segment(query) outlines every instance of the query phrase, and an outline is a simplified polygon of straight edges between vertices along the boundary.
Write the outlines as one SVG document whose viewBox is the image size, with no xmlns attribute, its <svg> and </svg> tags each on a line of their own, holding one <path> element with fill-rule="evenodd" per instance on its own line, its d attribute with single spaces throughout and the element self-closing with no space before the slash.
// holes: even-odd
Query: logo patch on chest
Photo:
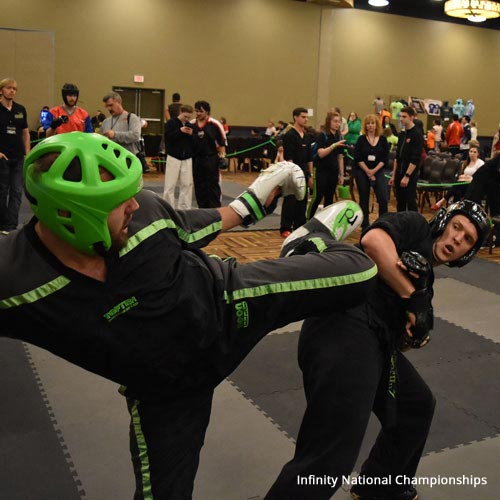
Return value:
<svg viewBox="0 0 500 500">
<path fill-rule="evenodd" d="M 135 296 L 131 296 L 133 297 L 128 298 L 116 305 L 106 313 L 102 316 L 109 322 L 110 322 L 122 314 L 123 314 L 139 304 Z"/>
</svg>

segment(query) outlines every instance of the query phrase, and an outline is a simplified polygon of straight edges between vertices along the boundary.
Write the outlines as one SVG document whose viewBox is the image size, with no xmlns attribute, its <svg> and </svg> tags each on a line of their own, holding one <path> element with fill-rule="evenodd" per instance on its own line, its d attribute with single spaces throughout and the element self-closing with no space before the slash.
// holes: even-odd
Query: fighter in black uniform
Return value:
<svg viewBox="0 0 500 500">
<path fill-rule="evenodd" d="M 379 280 L 366 302 L 347 311 L 305 320 L 299 342 L 299 363 L 303 373 L 307 407 L 297 440 L 295 456 L 284 467 L 265 500 L 328 500 L 342 484 L 342 478 L 348 477 L 354 467 L 371 412 L 375 413 L 382 426 L 376 442 L 361 470 L 360 484 L 351 489 L 353 498 L 363 500 L 416 500 L 417 492 L 410 484 L 415 475 L 432 419 L 435 401 L 429 388 L 402 352 L 407 349 L 421 347 L 428 342 L 433 318 L 432 303 L 434 275 L 431 268 L 438 265 L 463 266 L 473 259 L 489 231 L 489 219 L 478 204 L 465 200 L 443 209 L 430 224 L 418 212 L 385 213 L 361 235 L 361 247 L 378 264 Z M 331 477 L 330 483 L 314 484 L 300 483 L 299 479 L 311 476 L 318 478 Z"/>
<path fill-rule="evenodd" d="M 39 144 L 25 161 L 26 193 L 36 215 L 28 225 L 0 240 L 0 334 L 38 345 L 86 369 L 121 384 L 131 416 L 131 448 L 136 478 L 135 499 L 190 499 L 215 387 L 235 368 L 258 341 L 269 332 L 294 320 L 361 303 L 375 282 L 376 265 L 358 248 L 335 241 L 329 234 L 344 236 L 360 223 L 361 209 L 350 201 L 333 207 L 328 220 L 313 219 L 325 240 L 323 252 L 243 265 L 204 254 L 201 249 L 223 229 L 262 218 L 277 186 L 285 194 L 305 195 L 305 178 L 298 166 L 285 162 L 268 168 L 240 197 L 224 208 L 177 212 L 152 192 L 142 191 L 142 167 L 134 155 L 103 136 L 76 132 L 52 137 Z"/>
</svg>

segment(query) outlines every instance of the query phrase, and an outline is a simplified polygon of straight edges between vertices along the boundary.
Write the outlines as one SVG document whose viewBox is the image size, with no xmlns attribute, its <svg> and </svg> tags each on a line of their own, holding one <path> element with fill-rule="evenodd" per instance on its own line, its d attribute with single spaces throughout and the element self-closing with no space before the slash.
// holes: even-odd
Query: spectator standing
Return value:
<svg viewBox="0 0 500 500">
<path fill-rule="evenodd" d="M 466 160 L 468 157 L 468 151 L 470 147 L 469 143 L 472 137 L 471 131 L 470 120 L 469 116 L 464 115 L 461 120 L 462 127 L 463 129 L 463 133 L 462 137 L 460 141 L 460 151 L 462 155 L 463 160 Z"/>
<path fill-rule="evenodd" d="M 300 167 L 304 173 L 309 188 L 313 189 L 313 181 L 311 176 L 313 172 L 312 152 L 311 147 L 312 141 L 310 135 L 306 133 L 306 129 L 308 121 L 308 110 L 302 106 L 294 109 L 292 113 L 293 119 L 293 124 L 288 132 L 283 135 L 284 157 L 286 161 L 292 162 Z M 307 194 L 302 201 L 298 201 L 294 196 L 288 196 L 284 197 L 281 215 L 280 229 L 280 233 L 283 238 L 288 237 L 293 230 L 303 225 L 306 220 Z"/>
<path fill-rule="evenodd" d="M 50 109 L 49 113 L 45 115 L 43 126 L 47 137 L 58 134 L 75 131 L 79 131 L 91 133 L 94 131 L 91 122 L 90 117 L 87 111 L 77 105 L 79 94 L 79 90 L 76 85 L 69 83 L 65 83 L 61 89 L 61 93 L 64 104 Z"/>
<path fill-rule="evenodd" d="M 418 211 L 416 197 L 416 193 L 419 165 L 424 143 L 423 136 L 419 128 L 414 125 L 413 121 L 416 114 L 413 108 L 409 106 L 404 106 L 400 113 L 400 121 L 403 128 L 399 135 L 392 177 L 389 182 L 389 186 L 394 186 L 396 192 L 397 210 L 399 212 L 408 210 L 413 211 Z"/>
<path fill-rule="evenodd" d="M 383 129 L 376 115 L 370 114 L 363 118 L 362 133 L 356 144 L 354 156 L 355 160 L 355 165 L 353 172 L 358 189 L 360 204 L 363 211 L 363 219 L 362 228 L 365 229 L 369 226 L 369 206 L 370 190 L 372 186 L 374 189 L 379 207 L 379 217 L 387 212 L 388 198 L 387 180 L 385 176 L 384 168 L 388 163 L 389 145 L 385 137 L 382 133 Z"/>
<path fill-rule="evenodd" d="M 46 137 L 46 133 L 44 129 L 43 124 L 46 120 L 47 114 L 51 112 L 49 106 L 43 106 L 39 114 L 39 123 L 37 126 L 37 137 L 38 139 Z"/>
<path fill-rule="evenodd" d="M 221 194 L 219 164 L 219 155 L 225 157 L 226 138 L 222 124 L 217 120 L 210 116 L 211 106 L 207 101 L 201 100 L 195 103 L 195 107 L 196 119 L 191 122 L 193 126 L 193 145 L 194 149 L 193 164 L 193 176 L 196 200 L 199 208 L 217 208 L 221 206 Z"/>
<path fill-rule="evenodd" d="M 136 115 L 127 111 L 123 108 L 121 94 L 114 92 L 110 92 L 103 97 L 103 101 L 111 116 L 104 120 L 101 127 L 101 134 L 117 143 L 121 145 L 131 152 L 136 155 L 139 151 L 139 142 L 141 138 L 141 133 L 142 123 L 140 118 Z"/>
<path fill-rule="evenodd" d="M 449 152 L 453 155 L 460 153 L 460 145 L 463 134 L 464 134 L 462 125 L 460 123 L 458 114 L 453 114 L 453 122 L 447 127 L 446 132 L 446 140 Z"/>
<path fill-rule="evenodd" d="M 17 91 L 17 82 L 11 78 L 6 78 L 0 81 L 0 207 L 0 234 L 6 234 L 17 228 L 22 195 L 23 181 L 23 165 L 24 157 L 30 150 L 30 136 L 27 121 L 27 113 L 25 107 L 14 101 Z"/>
<path fill-rule="evenodd" d="M 343 146 L 346 142 L 340 134 L 341 118 L 339 114 L 334 112 L 329 112 L 326 117 L 323 130 L 316 139 L 317 157 L 313 159 L 314 165 L 312 179 L 312 194 L 310 202 L 307 209 L 307 218 L 309 219 L 315 214 L 320 202 L 324 197 L 324 207 L 332 204 L 337 184 L 343 184 L 344 180 L 344 169 Z"/>
<path fill-rule="evenodd" d="M 383 129 L 388 128 L 390 128 L 392 132 L 393 135 L 397 136 L 397 130 L 395 126 L 391 121 L 391 118 L 387 115 L 386 114 L 383 118 L 382 123 L 382 127 Z"/>
<path fill-rule="evenodd" d="M 167 121 L 178 116 L 180 112 L 181 102 L 181 98 L 180 94 L 176 92 L 172 94 L 172 102 L 170 103 L 165 111 L 165 118 Z"/>
<path fill-rule="evenodd" d="M 192 116 L 193 108 L 188 105 L 181 105 L 179 115 L 175 118 L 170 119 L 165 126 L 165 143 L 167 152 L 165 174 L 163 197 L 171 206 L 183 210 L 192 208 L 192 200 L 193 178 L 192 167 L 193 145 L 192 139 L 193 129 L 189 122 Z M 178 181 L 179 183 L 179 195 L 177 207 L 175 203 L 175 189 Z"/>
<path fill-rule="evenodd" d="M 226 139 L 230 132 L 230 129 L 227 123 L 227 121 L 225 117 L 221 117 L 220 119 L 220 123 L 222 124 L 226 137 Z"/>
<path fill-rule="evenodd" d="M 341 118 L 341 125 L 340 132 L 343 137 L 348 134 L 348 126 L 346 118 L 343 116 L 341 111 L 339 107 L 337 106 L 331 109 L 332 112 L 335 112 L 339 114 Z"/>
<path fill-rule="evenodd" d="M 346 144 L 349 146 L 354 146 L 359 138 L 361 130 L 361 121 L 356 112 L 351 112 L 347 121 L 348 132 L 345 136 Z"/>
<path fill-rule="evenodd" d="M 433 125 L 432 129 L 434 133 L 435 152 L 439 152 L 441 149 L 442 140 L 443 134 L 443 127 L 441 124 L 441 120 L 439 119 L 435 119 L 433 123 Z"/>
</svg>

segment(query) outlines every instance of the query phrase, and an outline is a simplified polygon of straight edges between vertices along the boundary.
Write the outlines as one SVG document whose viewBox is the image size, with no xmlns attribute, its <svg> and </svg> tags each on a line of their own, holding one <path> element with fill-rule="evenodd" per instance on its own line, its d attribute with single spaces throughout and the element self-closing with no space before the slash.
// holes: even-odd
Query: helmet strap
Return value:
<svg viewBox="0 0 500 500">
<path fill-rule="evenodd" d="M 104 258 L 108 256 L 109 255 L 109 251 L 107 250 L 106 249 L 103 243 L 104 242 L 98 242 L 93 244 L 93 247 L 97 255 L 98 255 Z"/>
</svg>

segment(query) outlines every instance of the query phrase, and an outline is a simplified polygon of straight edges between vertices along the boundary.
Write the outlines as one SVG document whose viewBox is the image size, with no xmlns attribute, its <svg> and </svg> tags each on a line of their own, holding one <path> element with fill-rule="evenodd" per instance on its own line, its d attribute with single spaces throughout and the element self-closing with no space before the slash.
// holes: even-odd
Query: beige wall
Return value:
<svg viewBox="0 0 500 500">
<path fill-rule="evenodd" d="M 473 98 L 476 103 L 480 134 L 492 134 L 500 120 L 500 108 L 494 83 L 500 71 L 500 32 L 496 31 L 349 9 L 330 10 L 314 4 L 281 0 L 72 0 L 2 0 L 2 27 L 43 30 L 54 33 L 55 47 L 54 105 L 60 102 L 59 89 L 65 81 L 77 83 L 81 90 L 81 104 L 92 113 L 102 105 L 101 97 L 113 85 L 134 86 L 133 74 L 145 75 L 144 87 L 164 88 L 167 96 L 178 90 L 186 103 L 202 98 L 210 100 L 215 117 L 226 116 L 231 125 L 264 125 L 268 119 L 290 119 L 291 109 L 299 105 L 315 109 L 314 123 L 322 121 L 326 107 L 338 104 L 346 114 L 353 108 L 361 115 L 370 111 L 374 96 L 407 95 L 434 98 Z M 20 80 L 19 102 L 29 101 L 24 89 L 32 87 Z M 45 101 L 44 96 L 30 112 L 33 118 Z M 0 68 L 4 65 L 0 54 Z"/>
<path fill-rule="evenodd" d="M 339 51 L 331 53 L 330 62 L 332 74 L 330 99 L 332 103 L 339 103 L 346 115 L 352 109 L 362 115 L 372 111 L 371 103 L 378 94 L 388 102 L 389 96 L 396 95 L 449 100 L 451 105 L 458 98 L 474 100 L 480 135 L 492 135 L 500 123 L 500 97 L 496 85 L 500 71 L 500 31 L 370 12 L 358 10 L 335 10 L 329 22 L 340 47 Z"/>
<path fill-rule="evenodd" d="M 54 36 L 52 32 L 36 31 L 23 31 L 4 29 L 0 29 L 0 63 L 1 73 L 0 78 L 13 77 L 18 83 L 18 94 L 16 99 L 27 108 L 31 128 L 35 129 L 38 119 L 38 111 L 45 105 L 53 101 L 54 60 Z"/>
</svg>

